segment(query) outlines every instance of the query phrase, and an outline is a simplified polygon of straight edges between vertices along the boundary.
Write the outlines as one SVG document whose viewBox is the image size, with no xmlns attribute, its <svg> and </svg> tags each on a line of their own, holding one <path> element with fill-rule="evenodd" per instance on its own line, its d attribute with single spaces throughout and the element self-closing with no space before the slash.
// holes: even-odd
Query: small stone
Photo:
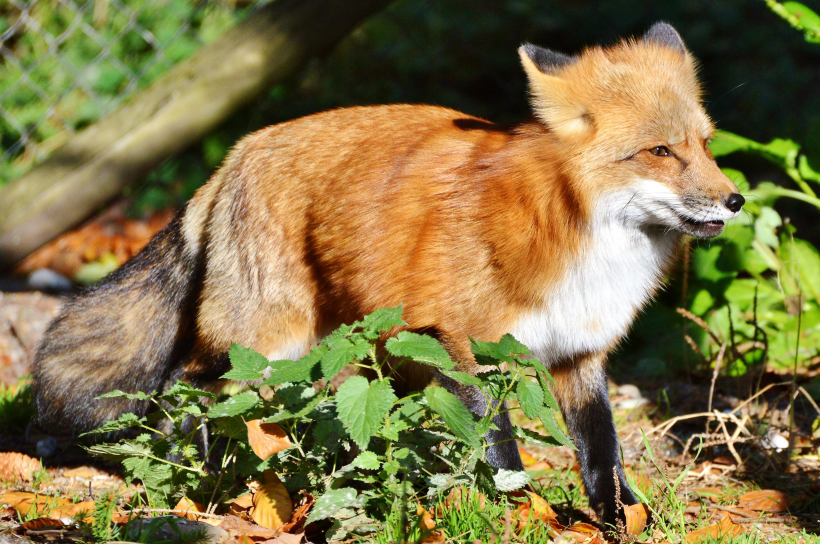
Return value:
<svg viewBox="0 0 820 544">
<path fill-rule="evenodd" d="M 28 276 L 27 285 L 28 289 L 56 293 L 67 293 L 73 290 L 74 286 L 73 282 L 68 278 L 50 269 L 42 268 L 34 271 Z"/>
<path fill-rule="evenodd" d="M 619 395 L 628 397 L 632 399 L 639 399 L 643 398 L 641 393 L 637 386 L 630 384 L 625 384 L 618 387 L 618 393 Z"/>
</svg>

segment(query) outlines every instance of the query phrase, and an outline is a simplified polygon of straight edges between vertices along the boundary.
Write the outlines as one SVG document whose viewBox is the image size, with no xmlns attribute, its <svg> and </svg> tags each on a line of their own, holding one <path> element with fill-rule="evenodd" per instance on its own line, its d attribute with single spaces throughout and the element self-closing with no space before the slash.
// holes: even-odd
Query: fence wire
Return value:
<svg viewBox="0 0 820 544">
<path fill-rule="evenodd" d="M 78 130 L 116 108 L 125 100 L 165 71 L 232 26 L 245 10 L 256 8 L 261 1 L 209 0 L 0 0 L 0 174 L 0 185 L 19 175 Z"/>
</svg>

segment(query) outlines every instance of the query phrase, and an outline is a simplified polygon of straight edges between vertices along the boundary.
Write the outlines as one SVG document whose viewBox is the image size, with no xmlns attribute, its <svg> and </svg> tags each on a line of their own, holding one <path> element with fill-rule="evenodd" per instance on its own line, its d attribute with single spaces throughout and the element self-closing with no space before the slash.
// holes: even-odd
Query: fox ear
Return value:
<svg viewBox="0 0 820 544">
<path fill-rule="evenodd" d="M 663 22 L 656 22 L 649 30 L 643 38 L 643 42 L 651 42 L 671 48 L 685 55 L 686 53 L 686 48 L 682 39 L 679 34 L 670 24 Z"/>
<path fill-rule="evenodd" d="M 557 52 L 529 43 L 525 43 L 519 49 L 519 53 L 522 57 L 522 60 L 526 56 L 538 70 L 545 74 L 554 75 L 562 68 L 574 63 L 577 59 L 574 57 Z"/>
<path fill-rule="evenodd" d="M 556 74 L 562 68 L 574 62 L 575 58 L 529 44 L 524 44 L 518 50 L 525 71 L 528 76 L 532 106 L 535 114 L 542 121 L 561 139 L 578 139 L 590 135 L 594 127 L 591 117 L 586 107 L 571 91 L 567 82 Z"/>
</svg>

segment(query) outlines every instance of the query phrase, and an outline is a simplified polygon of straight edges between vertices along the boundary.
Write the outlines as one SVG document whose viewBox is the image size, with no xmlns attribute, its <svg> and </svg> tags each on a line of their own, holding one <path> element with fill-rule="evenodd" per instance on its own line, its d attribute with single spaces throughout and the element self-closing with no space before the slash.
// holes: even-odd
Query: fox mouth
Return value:
<svg viewBox="0 0 820 544">
<path fill-rule="evenodd" d="M 700 238 L 711 238 L 720 234 L 723 230 L 725 226 L 724 221 L 720 220 L 699 221 L 689 217 L 678 214 L 681 223 L 679 228 L 682 232 Z"/>
</svg>

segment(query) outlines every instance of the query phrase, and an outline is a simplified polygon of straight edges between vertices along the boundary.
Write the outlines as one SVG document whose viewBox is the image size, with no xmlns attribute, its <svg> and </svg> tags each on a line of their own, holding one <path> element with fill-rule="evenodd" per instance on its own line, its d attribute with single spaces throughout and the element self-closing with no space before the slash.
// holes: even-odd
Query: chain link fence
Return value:
<svg viewBox="0 0 820 544">
<path fill-rule="evenodd" d="M 176 63 L 186 58 L 230 27 L 249 9 L 254 9 L 264 2 L 257 0 L 0 0 L 0 186 L 23 173 L 78 130 L 116 108 L 125 100 Z"/>
</svg>

